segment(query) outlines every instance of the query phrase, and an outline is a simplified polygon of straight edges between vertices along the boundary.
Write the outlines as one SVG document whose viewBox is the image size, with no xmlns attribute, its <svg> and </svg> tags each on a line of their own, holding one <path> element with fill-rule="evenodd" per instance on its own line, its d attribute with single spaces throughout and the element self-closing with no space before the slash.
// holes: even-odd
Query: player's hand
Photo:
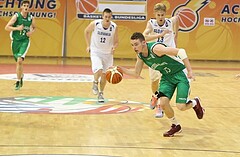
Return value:
<svg viewBox="0 0 240 157">
<path fill-rule="evenodd" d="M 90 53 L 90 47 L 87 47 L 86 50 L 87 53 Z"/>
<path fill-rule="evenodd" d="M 163 31 L 164 35 L 172 32 L 171 30 L 167 29 Z"/>
<path fill-rule="evenodd" d="M 115 53 L 115 49 L 116 48 L 112 47 L 111 52 L 111 54 L 114 54 Z"/>
<path fill-rule="evenodd" d="M 23 24 L 18 26 L 17 25 L 16 30 L 22 31 L 24 29 L 24 25 Z"/>
<path fill-rule="evenodd" d="M 188 72 L 187 77 L 192 80 L 195 81 L 195 77 L 192 72 Z"/>
<path fill-rule="evenodd" d="M 237 79 L 239 79 L 240 78 L 240 74 L 238 74 L 234 77 Z"/>
<path fill-rule="evenodd" d="M 31 31 L 30 31 L 25 34 L 29 37 L 31 36 L 33 32 Z"/>
</svg>

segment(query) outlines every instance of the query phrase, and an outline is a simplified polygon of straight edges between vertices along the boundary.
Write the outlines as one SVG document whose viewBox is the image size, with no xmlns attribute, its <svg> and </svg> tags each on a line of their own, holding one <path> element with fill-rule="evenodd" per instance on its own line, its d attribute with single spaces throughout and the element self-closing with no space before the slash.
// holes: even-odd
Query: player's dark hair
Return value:
<svg viewBox="0 0 240 157">
<path fill-rule="evenodd" d="M 107 8 L 106 7 L 103 11 L 103 13 L 112 13 L 111 9 Z"/>
<path fill-rule="evenodd" d="M 131 39 L 131 40 L 135 40 L 139 39 L 141 41 L 145 41 L 145 38 L 142 33 L 138 32 L 136 32 L 132 34 Z"/>
<path fill-rule="evenodd" d="M 23 0 L 21 4 L 21 6 L 24 4 L 30 4 L 30 1 L 28 0 Z"/>
</svg>

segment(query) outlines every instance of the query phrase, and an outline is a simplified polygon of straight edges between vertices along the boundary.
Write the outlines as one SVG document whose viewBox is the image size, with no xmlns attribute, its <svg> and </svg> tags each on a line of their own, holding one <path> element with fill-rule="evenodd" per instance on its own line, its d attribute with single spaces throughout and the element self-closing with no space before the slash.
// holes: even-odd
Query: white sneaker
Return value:
<svg viewBox="0 0 240 157">
<path fill-rule="evenodd" d="M 164 113 L 160 106 L 158 105 L 156 109 L 155 118 L 162 118 L 164 115 Z"/>
<path fill-rule="evenodd" d="M 98 102 L 100 103 L 104 103 L 104 101 L 103 92 L 99 92 L 98 95 Z"/>
<path fill-rule="evenodd" d="M 99 91 L 98 88 L 98 82 L 94 81 L 93 84 L 92 91 L 94 95 L 97 95 Z"/>
</svg>

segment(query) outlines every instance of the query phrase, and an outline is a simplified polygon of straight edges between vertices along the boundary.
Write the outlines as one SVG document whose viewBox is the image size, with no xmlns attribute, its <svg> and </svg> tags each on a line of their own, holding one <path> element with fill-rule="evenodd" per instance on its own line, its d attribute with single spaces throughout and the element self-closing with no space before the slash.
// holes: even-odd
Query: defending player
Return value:
<svg viewBox="0 0 240 157">
<path fill-rule="evenodd" d="M 151 41 L 160 42 L 165 44 L 169 47 L 176 47 L 178 32 L 179 26 L 178 21 L 178 17 L 174 16 L 170 18 L 166 18 L 166 6 L 162 3 L 156 3 L 154 7 L 154 11 L 155 19 L 150 19 L 148 22 L 143 34 L 145 37 L 146 41 Z M 161 73 L 158 71 L 149 68 L 149 71 L 151 83 L 151 87 L 153 94 L 150 104 L 150 108 L 153 109 L 157 106 L 155 117 L 159 118 L 163 117 L 163 113 L 161 109 L 160 105 L 157 105 L 158 101 L 158 96 L 157 98 L 158 93 L 158 89 L 159 83 L 161 77 Z"/>
<path fill-rule="evenodd" d="M 105 8 L 103 12 L 102 19 L 95 20 L 93 21 L 86 27 L 85 32 L 85 38 L 87 46 L 87 47 L 86 51 L 91 54 L 90 55 L 92 66 L 92 70 L 94 74 L 94 80 L 92 89 L 93 93 L 93 94 L 97 95 L 98 93 L 98 102 L 102 103 L 103 102 L 104 102 L 103 92 L 105 88 L 106 84 L 106 78 L 105 74 L 107 69 L 113 65 L 113 56 L 115 49 L 118 45 L 118 32 L 117 25 L 113 22 L 111 20 L 112 16 L 112 12 L 109 8 Z M 99 92 L 98 86 L 98 82 L 100 78 L 100 90 Z"/>
</svg>

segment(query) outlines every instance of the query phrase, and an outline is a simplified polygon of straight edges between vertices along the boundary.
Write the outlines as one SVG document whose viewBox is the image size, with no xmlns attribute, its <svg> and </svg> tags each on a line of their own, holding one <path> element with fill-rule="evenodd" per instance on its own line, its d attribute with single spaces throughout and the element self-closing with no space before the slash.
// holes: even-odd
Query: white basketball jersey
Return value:
<svg viewBox="0 0 240 157">
<path fill-rule="evenodd" d="M 91 40 L 91 53 L 100 53 L 107 54 L 111 53 L 112 48 L 114 43 L 114 38 L 115 32 L 117 25 L 113 22 L 111 20 L 111 23 L 109 27 L 108 28 L 104 28 L 102 24 L 103 20 L 101 19 L 97 19 L 99 20 L 95 20 L 95 27 L 93 33 L 92 31 Z"/>
<path fill-rule="evenodd" d="M 168 46 L 171 47 L 176 47 L 175 41 L 174 38 L 175 36 L 173 28 L 173 23 L 171 19 L 165 18 L 165 23 L 161 26 L 158 24 L 156 19 L 151 19 L 148 21 L 151 25 L 153 29 L 154 30 L 150 33 L 153 34 L 159 34 L 163 32 L 163 31 L 167 29 L 171 31 L 171 33 L 168 33 L 166 34 L 162 37 L 158 38 L 155 40 L 154 41 L 163 43 Z"/>
</svg>

